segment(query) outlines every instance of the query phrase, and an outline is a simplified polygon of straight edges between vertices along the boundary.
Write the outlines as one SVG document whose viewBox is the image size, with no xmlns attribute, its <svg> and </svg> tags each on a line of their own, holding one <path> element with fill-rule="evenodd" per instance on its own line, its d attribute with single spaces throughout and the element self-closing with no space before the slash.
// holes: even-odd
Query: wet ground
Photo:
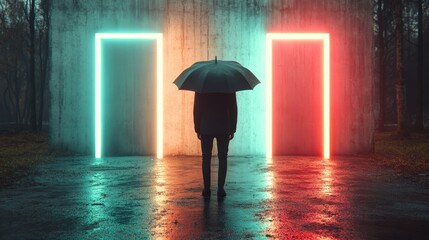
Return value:
<svg viewBox="0 0 429 240">
<path fill-rule="evenodd" d="M 335 158 L 331 160 L 323 160 L 313 157 L 278 157 L 274 159 L 233 157 L 229 159 L 226 191 L 228 195 L 222 202 L 216 198 L 217 165 L 215 160 L 212 169 L 212 198 L 207 202 L 201 197 L 202 183 L 200 159 L 195 157 L 179 157 L 157 160 L 147 157 L 123 157 L 96 159 L 88 157 L 58 158 L 38 166 L 30 176 L 10 186 L 0 189 L 0 239 L 429 239 L 429 186 L 426 181 L 414 182 L 399 178 L 393 172 L 374 167 L 368 158 Z"/>
</svg>

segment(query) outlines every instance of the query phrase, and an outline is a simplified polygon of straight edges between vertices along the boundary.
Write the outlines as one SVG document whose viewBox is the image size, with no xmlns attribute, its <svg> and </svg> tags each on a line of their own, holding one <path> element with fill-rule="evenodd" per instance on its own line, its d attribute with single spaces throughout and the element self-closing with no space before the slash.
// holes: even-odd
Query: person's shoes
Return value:
<svg viewBox="0 0 429 240">
<path fill-rule="evenodd" d="M 203 188 L 202 195 L 205 199 L 209 199 L 211 195 L 211 191 L 209 188 L 208 190 L 204 189 Z"/>
<path fill-rule="evenodd" d="M 226 193 L 224 189 L 218 189 L 217 193 L 217 197 L 221 199 L 225 198 L 226 197 Z"/>
</svg>

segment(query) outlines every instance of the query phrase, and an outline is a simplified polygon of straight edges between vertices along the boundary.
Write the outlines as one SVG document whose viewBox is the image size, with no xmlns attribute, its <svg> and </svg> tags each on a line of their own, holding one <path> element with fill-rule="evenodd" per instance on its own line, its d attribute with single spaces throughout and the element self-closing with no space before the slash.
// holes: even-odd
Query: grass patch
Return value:
<svg viewBox="0 0 429 240">
<path fill-rule="evenodd" d="M 429 138 L 427 134 L 419 133 L 411 133 L 406 137 L 399 136 L 394 132 L 377 132 L 375 135 L 375 159 L 377 163 L 383 166 L 389 167 L 399 171 L 404 174 L 410 175 L 423 174 L 429 174 Z"/>
<path fill-rule="evenodd" d="M 35 164 L 53 159 L 54 155 L 48 151 L 48 133 L 24 132 L 18 133 L 4 133 L 0 134 L 0 186 L 9 184 L 26 175 L 31 171 L 29 171 Z"/>
</svg>

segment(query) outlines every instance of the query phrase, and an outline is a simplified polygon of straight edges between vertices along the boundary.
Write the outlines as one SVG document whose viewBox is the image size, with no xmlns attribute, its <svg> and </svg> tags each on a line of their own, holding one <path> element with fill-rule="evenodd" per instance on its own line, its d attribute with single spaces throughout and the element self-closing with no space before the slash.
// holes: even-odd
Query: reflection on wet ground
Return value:
<svg viewBox="0 0 429 240">
<path fill-rule="evenodd" d="M 201 197 L 202 183 L 200 157 L 178 157 L 155 160 L 149 157 L 123 157 L 96 159 L 87 157 L 71 158 L 62 158 L 40 165 L 32 176 L 6 188 L 0 189 L 0 236 L 4 239 L 125 239 L 347 239 L 421 239 L 429 235 L 429 186 L 422 183 L 413 183 L 396 177 L 392 172 L 373 167 L 370 160 L 363 158 L 339 158 L 324 160 L 314 157 L 277 157 L 271 160 L 255 157 L 230 157 L 226 187 L 227 197 L 222 201 L 217 201 L 215 186 L 212 191 L 212 198 L 207 202 Z M 217 165 L 212 170 L 212 187 L 216 185 Z"/>
</svg>

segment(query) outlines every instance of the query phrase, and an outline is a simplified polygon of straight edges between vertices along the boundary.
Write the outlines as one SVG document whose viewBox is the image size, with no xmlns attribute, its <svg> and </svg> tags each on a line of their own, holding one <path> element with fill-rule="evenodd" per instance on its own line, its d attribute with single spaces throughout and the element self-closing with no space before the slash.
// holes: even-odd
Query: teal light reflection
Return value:
<svg viewBox="0 0 429 240">
<path fill-rule="evenodd" d="M 86 203 L 88 214 L 86 214 L 86 224 L 90 225 L 99 224 L 106 222 L 109 217 L 108 212 L 105 210 L 108 209 L 108 191 L 106 188 L 109 182 L 111 182 L 106 175 L 104 171 L 99 171 L 98 169 L 103 167 L 105 163 L 105 158 L 98 158 L 93 160 L 88 172 L 86 184 L 87 184 L 87 196 Z M 105 227 L 99 226 L 101 228 Z"/>
</svg>

